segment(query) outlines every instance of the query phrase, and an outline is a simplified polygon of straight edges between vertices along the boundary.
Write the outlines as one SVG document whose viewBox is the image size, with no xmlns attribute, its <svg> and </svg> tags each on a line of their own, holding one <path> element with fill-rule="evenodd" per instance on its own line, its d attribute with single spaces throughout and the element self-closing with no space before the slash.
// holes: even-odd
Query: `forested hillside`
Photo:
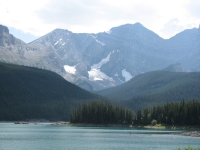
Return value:
<svg viewBox="0 0 200 150">
<path fill-rule="evenodd" d="M 50 71 L 22 66 L 0 63 L 0 120 L 14 120 L 37 119 L 62 120 L 69 120 L 70 113 L 77 104 L 85 101 L 98 100 L 106 100 L 101 97 L 86 91 L 67 81 L 57 74 Z"/>
<path fill-rule="evenodd" d="M 131 109 L 135 112 L 138 108 L 139 109 L 149 108 L 158 104 L 164 104 L 170 102 L 181 102 L 179 101 L 184 100 L 186 101 L 194 99 L 196 100 L 200 100 L 200 73 L 198 72 L 178 72 L 156 71 L 152 71 L 154 72 L 150 72 L 138 75 L 126 83 L 116 87 L 100 91 L 98 94 L 119 100 L 120 105 Z"/>
<path fill-rule="evenodd" d="M 116 87 L 100 91 L 98 94 L 121 100 L 125 100 L 134 98 L 142 98 L 140 97 L 147 99 L 147 101 L 150 101 L 150 99 L 154 101 L 161 101 L 165 102 L 170 101 L 179 101 L 182 99 L 190 100 L 191 99 L 200 99 L 200 73 L 198 72 L 178 72 L 156 71 L 152 71 L 154 72 L 150 72 L 138 75 L 126 83 Z"/>
</svg>

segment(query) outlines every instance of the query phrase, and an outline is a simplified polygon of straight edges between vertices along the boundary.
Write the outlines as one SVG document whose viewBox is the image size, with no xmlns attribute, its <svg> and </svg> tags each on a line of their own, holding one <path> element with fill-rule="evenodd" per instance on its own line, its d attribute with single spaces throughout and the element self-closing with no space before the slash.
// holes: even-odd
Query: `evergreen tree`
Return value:
<svg viewBox="0 0 200 150">
<path fill-rule="evenodd" d="M 74 111 L 71 115 L 71 119 L 70 122 L 73 123 L 85 123 L 104 124 L 132 124 L 134 117 L 132 111 L 121 107 L 113 106 L 110 104 L 105 103 L 101 102 L 88 102 L 90 103 L 85 103 L 81 106 L 80 106 L 76 109 Z"/>
</svg>

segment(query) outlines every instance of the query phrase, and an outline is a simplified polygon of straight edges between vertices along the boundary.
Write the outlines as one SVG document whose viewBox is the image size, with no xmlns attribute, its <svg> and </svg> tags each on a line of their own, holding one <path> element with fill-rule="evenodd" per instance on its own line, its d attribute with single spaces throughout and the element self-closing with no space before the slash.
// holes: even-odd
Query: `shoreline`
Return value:
<svg viewBox="0 0 200 150">
<path fill-rule="evenodd" d="M 85 127 L 121 127 L 136 128 L 153 129 L 164 129 L 181 130 L 200 131 L 200 126 L 177 126 L 171 125 L 173 126 L 165 125 L 158 124 L 154 126 L 150 125 L 131 125 L 125 124 L 127 125 L 119 124 L 95 124 L 79 123 L 73 123 L 61 121 L 57 122 L 55 122 L 50 125 L 70 126 Z"/>
<path fill-rule="evenodd" d="M 185 132 L 181 133 L 179 134 L 183 136 L 200 137 L 200 127 L 198 126 L 171 126 L 157 125 L 153 126 L 149 125 L 144 126 L 142 125 L 135 125 L 137 126 L 129 125 L 107 124 L 90 124 L 78 123 L 62 122 L 56 122 L 50 125 L 57 126 L 67 126 L 84 127 L 112 127 L 129 128 L 136 128 L 147 129 L 164 130 L 170 129 L 171 130 L 185 130 Z"/>
<path fill-rule="evenodd" d="M 125 127 L 129 128 L 134 127 L 132 125 L 128 125 L 114 124 L 92 124 L 78 123 L 63 122 L 54 122 L 56 123 L 52 123 L 51 125 L 58 126 L 68 126 L 83 127 Z"/>
<path fill-rule="evenodd" d="M 59 122 L 47 122 L 52 124 L 49 125 L 56 126 L 63 126 L 86 127 L 109 127 L 126 128 L 133 128 L 137 129 L 138 128 L 143 129 L 147 129 L 164 130 L 183 130 L 183 132 L 179 134 L 183 136 L 200 137 L 200 126 L 170 126 L 158 124 L 154 126 L 150 125 L 130 125 L 112 124 L 93 124 L 77 123 L 73 123 L 61 121 L 57 121 Z M 20 124 L 24 124 L 35 123 L 33 124 L 44 123 L 42 122 L 32 122 L 20 121 L 16 122 L 8 121 L 1 121 L 0 123 L 9 123 Z"/>
</svg>

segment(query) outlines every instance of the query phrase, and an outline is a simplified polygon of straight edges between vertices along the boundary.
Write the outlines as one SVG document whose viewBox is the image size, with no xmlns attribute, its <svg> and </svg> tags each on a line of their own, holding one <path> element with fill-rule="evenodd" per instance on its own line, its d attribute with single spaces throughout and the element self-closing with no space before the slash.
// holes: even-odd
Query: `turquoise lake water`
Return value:
<svg viewBox="0 0 200 150">
<path fill-rule="evenodd" d="M 175 150 L 178 148 L 183 148 L 189 145 L 196 148 L 200 147 L 200 138 L 196 137 L 190 137 L 178 135 L 178 133 L 184 132 L 179 130 L 159 130 L 145 129 L 124 128 L 102 127 L 78 127 L 56 126 L 52 126 L 49 124 L 23 124 L 25 125 L 10 123 L 0 123 L 0 150 Z"/>
</svg>

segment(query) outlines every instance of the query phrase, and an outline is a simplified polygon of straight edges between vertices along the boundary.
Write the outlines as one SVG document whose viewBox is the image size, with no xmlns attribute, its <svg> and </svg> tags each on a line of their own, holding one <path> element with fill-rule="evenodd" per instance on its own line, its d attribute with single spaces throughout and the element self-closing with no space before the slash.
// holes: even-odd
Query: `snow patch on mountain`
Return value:
<svg viewBox="0 0 200 150">
<path fill-rule="evenodd" d="M 56 45 L 60 42 L 58 40 L 54 45 Z"/>
<path fill-rule="evenodd" d="M 76 70 L 76 66 L 72 66 L 64 65 L 64 67 L 65 71 L 71 74 L 75 74 Z"/>
<path fill-rule="evenodd" d="M 106 80 L 115 81 L 110 77 L 108 76 L 104 73 L 99 70 L 101 69 L 97 69 L 95 68 L 89 71 L 88 72 L 90 80 L 96 81 L 99 80 Z"/>
<path fill-rule="evenodd" d="M 62 39 L 62 38 L 58 40 L 54 45 L 57 45 Z"/>
<path fill-rule="evenodd" d="M 98 38 L 94 36 L 92 35 L 91 35 L 95 40 L 95 41 L 103 46 L 107 45 L 106 44 L 96 39 Z"/>
<path fill-rule="evenodd" d="M 111 52 L 107 55 L 107 57 L 102 59 L 98 64 L 93 64 L 95 65 L 91 66 L 91 69 L 98 69 L 105 64 L 110 60 L 110 56 L 113 52 L 114 53 L 114 52 L 115 51 Z"/>
<path fill-rule="evenodd" d="M 89 71 L 88 72 L 90 81 L 91 80 L 96 80 L 94 81 L 99 80 L 103 80 L 107 79 L 105 80 L 115 81 L 110 77 L 108 76 L 104 73 L 100 71 L 101 66 L 102 66 L 107 63 L 110 59 L 110 55 L 115 51 L 111 52 L 107 55 L 107 57 L 102 59 L 98 64 L 95 64 L 91 66 L 91 70 Z"/>
<path fill-rule="evenodd" d="M 119 81 L 123 83 L 125 82 L 123 81 L 122 81 L 119 77 L 118 79 Z"/>
<path fill-rule="evenodd" d="M 127 69 L 123 69 L 122 71 L 122 75 L 125 79 L 126 82 L 130 80 L 132 77 L 132 75 L 127 71 L 125 70 Z"/>
</svg>

